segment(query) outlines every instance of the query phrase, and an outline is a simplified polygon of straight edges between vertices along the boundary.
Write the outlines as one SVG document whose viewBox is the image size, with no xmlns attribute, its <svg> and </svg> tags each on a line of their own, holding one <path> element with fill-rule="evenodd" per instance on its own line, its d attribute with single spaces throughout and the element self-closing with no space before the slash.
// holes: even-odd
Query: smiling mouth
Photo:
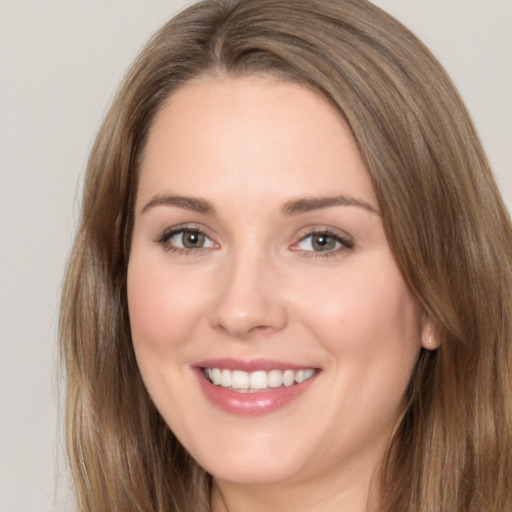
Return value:
<svg viewBox="0 0 512 512">
<path fill-rule="evenodd" d="M 269 371 L 265 371 L 261 370 L 252 372 L 248 372 L 241 370 L 233 370 L 222 368 L 203 368 L 203 375 L 210 383 L 216 386 L 240 393 L 252 393 L 276 390 L 279 388 L 287 388 L 295 386 L 311 378 L 316 374 L 318 370 L 311 368 L 307 368 L 295 370 L 291 369 L 282 370 L 278 369 L 273 369 Z"/>
</svg>

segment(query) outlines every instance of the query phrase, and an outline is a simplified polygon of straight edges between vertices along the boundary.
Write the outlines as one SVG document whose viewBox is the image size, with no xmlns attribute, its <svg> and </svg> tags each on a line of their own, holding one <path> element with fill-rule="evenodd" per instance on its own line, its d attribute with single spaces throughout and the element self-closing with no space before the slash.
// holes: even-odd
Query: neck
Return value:
<svg viewBox="0 0 512 512">
<path fill-rule="evenodd" d="M 365 466 L 361 465 L 354 468 L 337 468 L 328 474 L 323 474 L 318 478 L 305 481 L 292 481 L 266 485 L 252 485 L 240 484 L 214 479 L 212 490 L 211 502 L 212 512 L 328 512 L 348 511 L 353 512 L 371 512 L 377 510 L 374 488 L 374 472 L 375 465 Z"/>
</svg>

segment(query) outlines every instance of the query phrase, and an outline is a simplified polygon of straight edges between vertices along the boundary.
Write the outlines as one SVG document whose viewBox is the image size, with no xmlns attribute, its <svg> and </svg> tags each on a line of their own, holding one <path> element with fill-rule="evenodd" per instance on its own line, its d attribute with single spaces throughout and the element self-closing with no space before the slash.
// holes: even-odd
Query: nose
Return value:
<svg viewBox="0 0 512 512">
<path fill-rule="evenodd" d="M 208 320 L 213 328 L 235 338 L 245 339 L 258 334 L 269 334 L 283 329 L 287 323 L 287 312 L 280 280 L 277 271 L 268 258 L 252 254 L 252 256 L 240 257 L 225 262 L 225 267 L 219 273 L 216 292 L 208 314 Z"/>
</svg>

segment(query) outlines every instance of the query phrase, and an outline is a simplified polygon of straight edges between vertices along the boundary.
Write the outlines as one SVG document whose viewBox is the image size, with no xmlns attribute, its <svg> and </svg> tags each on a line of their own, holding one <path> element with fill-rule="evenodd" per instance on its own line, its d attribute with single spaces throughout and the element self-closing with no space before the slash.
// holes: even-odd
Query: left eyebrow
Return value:
<svg viewBox="0 0 512 512">
<path fill-rule="evenodd" d="M 362 208 L 372 213 L 380 216 L 380 211 L 367 202 L 350 197 L 344 196 L 333 196 L 331 197 L 306 197 L 290 201 L 284 204 L 281 210 L 283 215 L 297 215 L 315 210 L 329 208 L 335 206 L 354 206 Z"/>
</svg>

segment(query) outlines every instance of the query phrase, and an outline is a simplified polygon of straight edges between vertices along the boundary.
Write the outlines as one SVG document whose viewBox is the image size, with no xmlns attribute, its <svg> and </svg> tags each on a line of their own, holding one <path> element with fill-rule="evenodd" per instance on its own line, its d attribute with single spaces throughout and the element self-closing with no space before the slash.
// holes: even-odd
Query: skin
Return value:
<svg viewBox="0 0 512 512">
<path fill-rule="evenodd" d="M 371 481 L 386 445 L 403 411 L 404 395 L 421 346 L 428 347 L 429 325 L 402 277 L 386 239 L 377 202 L 365 167 L 347 125 L 321 96 L 302 86 L 264 77 L 229 78 L 217 75 L 188 83 L 171 96 L 153 123 L 142 163 L 128 273 L 128 299 L 133 342 L 141 374 L 153 400 L 166 422 L 194 458 L 214 477 L 213 510 L 366 511 Z M 206 399 L 191 368 L 199 360 L 224 357 L 247 360 L 265 358 L 321 369 L 307 391 L 282 409 L 257 417 L 239 416 L 220 410 Z M 299 199 L 323 196 L 352 198 L 362 203 L 318 208 L 293 214 L 283 214 L 283 204 Z M 165 230 L 185 225 L 187 229 L 201 230 L 207 235 L 203 248 L 179 249 L 184 237 L 179 233 L 163 243 Z M 327 251 L 314 250 L 310 232 L 327 230 L 351 243 L 351 248 L 339 243 Z M 200 198 L 209 202 L 216 212 L 197 211 L 158 199 L 169 195 Z"/>
</svg>

